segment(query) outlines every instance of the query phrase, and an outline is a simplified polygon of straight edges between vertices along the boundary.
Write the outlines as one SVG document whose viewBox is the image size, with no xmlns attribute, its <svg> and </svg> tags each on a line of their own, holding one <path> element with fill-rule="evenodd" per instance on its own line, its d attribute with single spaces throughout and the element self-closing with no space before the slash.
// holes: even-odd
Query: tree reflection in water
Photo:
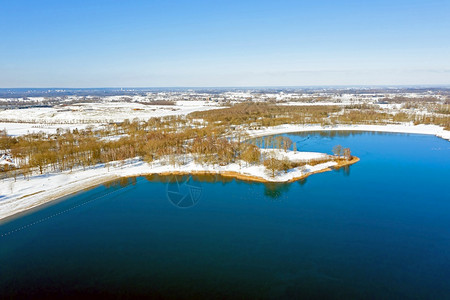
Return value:
<svg viewBox="0 0 450 300">
<path fill-rule="evenodd" d="M 346 166 L 344 166 L 339 168 L 335 168 L 334 170 L 339 173 L 343 173 L 345 177 L 350 175 L 350 167 L 352 166 L 348 165 Z"/>
<path fill-rule="evenodd" d="M 112 188 L 114 189 L 119 188 L 123 188 L 128 186 L 129 185 L 133 185 L 134 187 L 137 183 L 137 177 L 123 177 L 118 179 L 104 183 L 103 185 L 108 188 Z"/>
<path fill-rule="evenodd" d="M 288 191 L 290 187 L 290 183 L 264 183 L 265 188 L 264 191 L 264 195 L 271 198 L 273 200 L 279 201 L 281 196 Z"/>
</svg>

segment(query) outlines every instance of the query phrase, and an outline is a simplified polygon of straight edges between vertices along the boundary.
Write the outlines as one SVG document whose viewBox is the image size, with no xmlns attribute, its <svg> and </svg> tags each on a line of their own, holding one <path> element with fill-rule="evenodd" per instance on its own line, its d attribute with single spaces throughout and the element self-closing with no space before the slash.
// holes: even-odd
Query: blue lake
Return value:
<svg viewBox="0 0 450 300">
<path fill-rule="evenodd" d="M 302 181 L 289 184 L 273 184 L 251 183 L 213 176 L 168 178 L 155 176 L 133 178 L 110 183 L 66 198 L 0 224 L 0 285 L 0 297 L 47 297 L 65 294 L 77 299 L 81 296 L 151 296 L 155 298 L 262 298 L 287 299 L 303 297 L 315 299 L 332 298 L 449 298 L 450 291 L 450 142 L 432 136 L 370 133 L 312 132 L 286 135 L 295 141 L 300 151 L 330 152 L 336 143 L 349 148 L 362 160 L 348 168 L 314 175 Z"/>
</svg>

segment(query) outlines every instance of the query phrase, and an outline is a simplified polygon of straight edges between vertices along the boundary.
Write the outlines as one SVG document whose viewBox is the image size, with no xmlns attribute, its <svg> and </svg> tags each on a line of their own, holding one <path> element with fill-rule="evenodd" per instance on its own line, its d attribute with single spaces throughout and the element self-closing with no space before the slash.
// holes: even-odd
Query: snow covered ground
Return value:
<svg viewBox="0 0 450 300">
<path fill-rule="evenodd" d="M 149 105 L 133 102 L 104 102 L 81 103 L 79 104 L 52 106 L 54 107 L 36 107 L 24 109 L 16 109 L 0 110 L 0 120 L 4 121 L 0 125 L 0 129 L 8 129 L 8 134 L 15 135 L 41 131 L 46 132 L 54 132 L 58 128 L 79 128 L 84 127 L 90 124 L 103 124 L 111 122 L 119 122 L 125 119 L 132 120 L 136 118 L 143 120 L 147 120 L 153 117 L 160 117 L 174 115 L 185 115 L 195 111 L 200 111 L 221 108 L 216 102 L 200 101 L 177 101 L 175 105 Z"/>
<path fill-rule="evenodd" d="M 290 102 L 280 103 L 277 105 L 292 106 L 342 106 L 358 104 L 363 104 L 367 102 L 358 101 L 354 101 L 336 102 L 328 102 L 330 101 L 324 102 L 310 102 L 292 101 L 288 101 Z"/>
<path fill-rule="evenodd" d="M 149 164 L 137 158 L 121 162 L 116 162 L 107 167 L 101 164 L 85 170 L 81 169 L 41 175 L 35 175 L 28 179 L 19 176 L 16 180 L 12 178 L 3 179 L 0 183 L 0 219 L 10 216 L 64 196 L 117 178 L 161 173 L 174 172 L 190 173 L 201 172 L 219 173 L 234 172 L 247 176 L 259 178 L 263 180 L 277 182 L 285 182 L 311 173 L 321 171 L 337 164 L 332 161 L 313 166 L 307 165 L 303 168 L 293 168 L 286 173 L 282 172 L 273 177 L 263 165 L 248 165 L 244 162 L 231 164 L 226 166 L 201 165 L 188 158 L 186 164 L 179 166 L 168 165 L 159 161 Z M 298 161 L 304 161 L 312 159 L 327 157 L 327 154 L 308 152 L 285 152 L 281 150 L 275 150 L 280 158 L 285 156 Z"/>
<path fill-rule="evenodd" d="M 15 168 L 16 166 L 16 164 L 14 163 L 12 158 L 10 154 L 6 153 L 0 153 L 0 170 L 3 170 L 4 168 L 8 169 L 11 168 Z"/>
<path fill-rule="evenodd" d="M 43 132 L 45 133 L 52 134 L 56 133 L 58 128 L 63 129 L 68 129 L 72 130 L 77 128 L 78 129 L 84 129 L 90 125 L 84 124 L 60 124 L 52 125 L 32 123 L 16 123 L 0 122 L 0 130 L 6 130 L 8 135 L 13 136 L 26 135 L 24 134 L 33 133 Z"/>
<path fill-rule="evenodd" d="M 264 128 L 256 130 L 247 130 L 248 134 L 252 137 L 271 135 L 296 132 L 319 131 L 364 131 L 383 132 L 402 133 L 421 134 L 434 135 L 450 141 L 450 131 L 445 130 L 441 127 L 436 125 L 415 125 L 411 124 L 391 125 L 341 125 L 331 126 L 309 125 L 303 125 L 287 124 L 278 126 Z"/>
<path fill-rule="evenodd" d="M 315 160 L 328 158 L 330 155 L 322 153 L 316 152 L 310 152 L 290 151 L 286 151 L 288 152 L 277 150 L 279 149 L 261 149 L 261 153 L 264 155 L 272 154 L 273 153 L 277 159 L 281 159 L 286 158 L 293 162 L 297 162 Z"/>
</svg>

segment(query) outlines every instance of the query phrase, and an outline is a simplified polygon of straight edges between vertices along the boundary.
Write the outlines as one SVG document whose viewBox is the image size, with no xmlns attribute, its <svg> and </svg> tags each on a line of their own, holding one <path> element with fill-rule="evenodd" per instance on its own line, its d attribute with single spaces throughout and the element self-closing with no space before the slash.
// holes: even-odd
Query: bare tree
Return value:
<svg viewBox="0 0 450 300">
<path fill-rule="evenodd" d="M 352 158 L 351 152 L 350 148 L 345 148 L 343 149 L 343 153 L 344 157 L 348 160 L 351 160 Z"/>
<path fill-rule="evenodd" d="M 342 149 L 343 149 L 341 145 L 338 145 L 334 146 L 332 150 L 334 155 L 338 156 L 339 158 L 341 157 Z"/>
</svg>

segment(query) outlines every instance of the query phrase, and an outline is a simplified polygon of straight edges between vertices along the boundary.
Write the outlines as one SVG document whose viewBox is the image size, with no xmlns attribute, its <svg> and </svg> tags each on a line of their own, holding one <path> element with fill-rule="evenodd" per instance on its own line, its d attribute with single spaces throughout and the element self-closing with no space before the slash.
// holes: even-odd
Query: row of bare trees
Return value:
<svg viewBox="0 0 450 300">
<path fill-rule="evenodd" d="M 412 122 L 415 124 L 433 124 L 438 125 L 450 130 L 450 120 L 448 104 L 439 105 L 433 110 L 438 115 L 432 115 L 414 112 L 402 112 L 398 113 L 380 110 L 377 106 L 363 105 L 359 105 L 341 107 L 333 105 L 327 106 L 286 106 L 267 103 L 257 103 L 247 102 L 233 105 L 229 108 L 195 112 L 189 115 L 192 118 L 200 118 L 206 120 L 209 124 L 234 125 L 244 125 L 248 128 L 258 128 L 262 126 L 272 126 L 284 124 L 317 124 L 324 125 L 347 124 L 392 124 L 404 122 Z"/>
</svg>

